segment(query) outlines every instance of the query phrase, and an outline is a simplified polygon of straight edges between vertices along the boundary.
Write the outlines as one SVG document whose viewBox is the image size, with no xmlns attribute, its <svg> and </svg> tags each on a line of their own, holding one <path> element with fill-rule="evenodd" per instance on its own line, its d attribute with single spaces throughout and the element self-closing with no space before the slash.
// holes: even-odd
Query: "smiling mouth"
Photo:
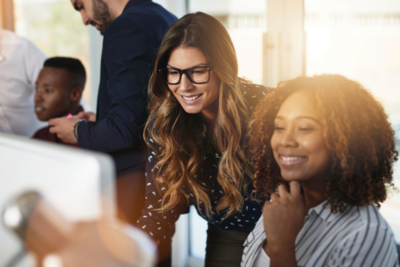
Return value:
<svg viewBox="0 0 400 267">
<path fill-rule="evenodd" d="M 287 156 L 279 155 L 279 165 L 281 165 L 281 167 L 291 167 L 296 166 L 299 164 L 301 164 L 307 160 L 307 157 L 305 156 Z"/>
<path fill-rule="evenodd" d="M 44 108 L 42 107 L 35 107 L 35 112 L 39 112 L 44 111 Z"/>
<path fill-rule="evenodd" d="M 185 100 L 192 101 L 197 99 L 202 95 L 204 94 L 198 94 L 200 95 L 187 96 L 183 96 L 182 94 L 182 96 Z"/>
<path fill-rule="evenodd" d="M 281 155 L 281 159 L 285 162 L 293 162 L 300 161 L 306 158 L 307 157 L 295 156 L 290 157 L 282 156 Z"/>
</svg>

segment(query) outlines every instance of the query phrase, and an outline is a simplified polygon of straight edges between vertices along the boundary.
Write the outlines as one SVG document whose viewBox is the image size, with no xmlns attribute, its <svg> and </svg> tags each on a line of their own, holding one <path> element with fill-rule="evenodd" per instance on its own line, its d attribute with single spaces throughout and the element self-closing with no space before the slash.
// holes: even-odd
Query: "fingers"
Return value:
<svg viewBox="0 0 400 267">
<path fill-rule="evenodd" d="M 85 117 L 85 113 L 84 112 L 80 112 L 76 115 L 72 117 L 74 117 L 80 119 L 84 118 Z"/>
<path fill-rule="evenodd" d="M 54 118 L 56 119 L 50 119 L 48 122 L 49 125 L 52 126 L 56 125 L 58 121 L 58 118 Z"/>
<path fill-rule="evenodd" d="M 275 203 L 279 201 L 280 197 L 280 195 L 276 193 L 272 193 L 274 194 L 271 194 L 271 202 L 274 202 Z"/>
<path fill-rule="evenodd" d="M 291 181 L 289 184 L 290 188 L 290 194 L 291 194 L 293 198 L 298 199 L 302 199 L 303 197 L 301 193 L 301 186 L 299 182 L 295 181 Z"/>
<path fill-rule="evenodd" d="M 88 112 L 88 120 L 91 121 L 96 121 L 96 114 L 92 112 Z"/>
<path fill-rule="evenodd" d="M 278 193 L 272 193 L 271 195 L 270 202 L 266 201 L 264 205 L 264 208 L 273 203 L 280 203 L 282 204 L 290 202 L 294 200 L 295 201 L 301 201 L 303 200 L 303 196 L 301 193 L 301 185 L 298 181 L 293 181 L 289 183 L 290 189 L 290 193 L 288 190 L 286 186 L 287 185 L 280 184 L 277 189 Z"/>
<path fill-rule="evenodd" d="M 55 134 L 57 133 L 57 130 L 55 126 L 54 127 L 50 127 L 49 130 L 50 133 Z"/>
<path fill-rule="evenodd" d="M 288 191 L 287 187 L 285 185 L 281 184 L 278 187 L 278 194 L 282 197 L 287 197 L 291 194 Z"/>
<path fill-rule="evenodd" d="M 267 214 L 266 210 L 268 209 L 270 205 L 271 205 L 273 204 L 269 201 L 265 201 L 262 210 L 263 208 L 263 215 L 266 215 Z"/>
</svg>

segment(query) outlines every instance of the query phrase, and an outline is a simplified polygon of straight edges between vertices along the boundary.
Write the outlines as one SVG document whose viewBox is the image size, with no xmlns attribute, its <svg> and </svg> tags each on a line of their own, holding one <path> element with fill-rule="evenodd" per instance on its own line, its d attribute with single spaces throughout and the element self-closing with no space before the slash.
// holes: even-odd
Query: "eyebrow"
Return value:
<svg viewBox="0 0 400 267">
<path fill-rule="evenodd" d="M 45 83 L 41 86 L 46 87 L 54 87 L 52 85 L 48 83 Z M 36 84 L 35 82 L 36 88 L 39 84 L 36 82 Z"/>
<path fill-rule="evenodd" d="M 188 68 L 185 69 L 188 69 L 198 67 L 205 67 L 209 64 L 204 63 L 200 63 L 198 64 Z M 167 64 L 167 67 L 170 67 L 176 69 L 181 70 L 183 70 L 178 68 L 171 66 L 173 65 Z"/>
<path fill-rule="evenodd" d="M 294 119 L 298 120 L 305 119 L 309 119 L 314 121 L 319 124 L 321 123 L 315 118 L 310 116 L 299 116 Z M 281 116 L 276 116 L 275 120 L 276 119 L 283 120 L 285 119 Z"/>
</svg>

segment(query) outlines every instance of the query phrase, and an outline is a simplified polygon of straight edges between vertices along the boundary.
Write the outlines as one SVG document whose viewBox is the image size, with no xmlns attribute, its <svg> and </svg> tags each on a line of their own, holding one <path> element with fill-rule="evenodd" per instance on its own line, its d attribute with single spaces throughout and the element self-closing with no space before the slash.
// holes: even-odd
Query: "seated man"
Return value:
<svg viewBox="0 0 400 267">
<path fill-rule="evenodd" d="M 41 121 L 47 121 L 54 118 L 77 115 L 78 113 L 83 111 L 83 109 L 80 105 L 80 101 L 86 80 L 86 74 L 85 69 L 80 60 L 72 58 L 60 57 L 54 57 L 46 60 L 42 69 L 36 82 L 35 107 L 35 111 L 37 118 Z M 78 147 L 78 145 L 65 143 L 54 134 L 49 132 L 50 125 L 39 130 L 34 134 L 33 138 L 63 144 L 65 144 Z"/>
</svg>

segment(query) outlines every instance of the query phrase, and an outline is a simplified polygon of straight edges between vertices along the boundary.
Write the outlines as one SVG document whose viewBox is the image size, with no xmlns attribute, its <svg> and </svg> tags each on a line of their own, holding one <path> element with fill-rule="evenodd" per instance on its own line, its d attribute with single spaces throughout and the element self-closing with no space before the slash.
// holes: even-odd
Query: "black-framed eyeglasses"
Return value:
<svg viewBox="0 0 400 267">
<path fill-rule="evenodd" d="M 175 85 L 180 83 L 182 75 L 182 74 L 186 74 L 187 77 L 192 83 L 197 84 L 204 84 L 210 81 L 210 72 L 212 69 L 212 67 L 200 66 L 190 67 L 192 68 L 182 69 L 184 70 L 170 67 L 164 68 L 160 68 L 159 71 L 168 85 Z"/>
</svg>

